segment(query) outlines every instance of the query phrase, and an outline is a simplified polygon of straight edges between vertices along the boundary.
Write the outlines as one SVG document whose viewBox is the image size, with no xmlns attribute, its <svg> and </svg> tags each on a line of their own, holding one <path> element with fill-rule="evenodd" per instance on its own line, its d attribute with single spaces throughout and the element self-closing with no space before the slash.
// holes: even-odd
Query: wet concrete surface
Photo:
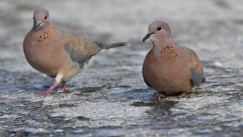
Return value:
<svg viewBox="0 0 243 137">
<path fill-rule="evenodd" d="M 100 1 L 96 0 L 92 1 L 29 1 L 25 0 L 21 1 L 8 0 L 0 2 L 0 120 L 0 136 L 133 136 L 236 136 L 243 136 L 243 64 L 242 43 L 243 23 L 242 8 L 243 2 L 239 0 L 212 0 L 198 1 L 190 0 L 183 2 L 178 0 L 169 2 L 164 0 L 151 1 L 139 0 L 130 1 L 126 0 Z M 51 18 L 53 23 L 66 27 L 91 40 L 108 43 L 122 41 L 129 41 L 133 46 L 108 50 L 97 55 L 92 66 L 72 79 L 67 84 L 73 93 L 62 93 L 59 86 L 53 94 L 42 96 L 37 94 L 46 89 L 54 80 L 36 71 L 27 63 L 23 54 L 22 45 L 25 34 L 31 29 L 33 11 L 39 7 L 49 8 Z M 164 20 L 171 26 L 173 38 L 179 45 L 188 47 L 194 50 L 202 60 L 207 81 L 184 98 L 168 97 L 161 101 L 150 101 L 156 93 L 153 89 L 147 87 L 143 81 L 141 73 L 142 63 L 147 52 L 153 46 L 150 41 L 142 43 L 142 39 L 147 32 L 148 25 L 155 20 Z"/>
</svg>

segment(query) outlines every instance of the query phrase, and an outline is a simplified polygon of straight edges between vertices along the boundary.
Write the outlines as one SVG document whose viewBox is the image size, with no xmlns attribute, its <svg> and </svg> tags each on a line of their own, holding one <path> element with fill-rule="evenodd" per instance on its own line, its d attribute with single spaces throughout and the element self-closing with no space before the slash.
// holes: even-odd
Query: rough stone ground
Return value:
<svg viewBox="0 0 243 137">
<path fill-rule="evenodd" d="M 30 1 L 0 0 L 0 136 L 133 136 L 210 136 L 243 136 L 243 130 L 243 56 L 242 51 L 243 35 L 243 0 L 206 0 L 202 1 L 190 0 L 184 1 L 176 0 L 172 1 L 160 0 L 149 1 L 143 0 L 113 0 L 101 1 L 97 0 L 89 1 L 82 0 L 68 1 L 61 0 L 51 1 L 46 0 L 38 1 Z M 72 93 L 67 94 L 59 92 L 45 96 L 41 96 L 36 93 L 46 89 L 51 84 L 52 79 L 34 70 L 25 60 L 22 49 L 22 42 L 25 35 L 31 28 L 33 11 L 39 7 L 43 7 L 49 9 L 52 22 L 66 27 L 89 39 L 108 43 L 122 41 L 129 41 L 133 46 L 109 50 L 101 53 L 95 58 L 94 63 L 91 67 L 68 82 L 68 86 L 72 89 Z M 203 63 L 207 81 L 184 98 L 167 97 L 161 102 L 153 102 L 149 100 L 157 93 L 144 84 L 141 73 L 141 68 L 145 55 L 152 46 L 150 41 L 142 43 L 142 39 L 147 32 L 148 25 L 155 20 L 164 20 L 171 26 L 173 38 L 180 45 L 189 47 L 196 51 Z"/>
</svg>

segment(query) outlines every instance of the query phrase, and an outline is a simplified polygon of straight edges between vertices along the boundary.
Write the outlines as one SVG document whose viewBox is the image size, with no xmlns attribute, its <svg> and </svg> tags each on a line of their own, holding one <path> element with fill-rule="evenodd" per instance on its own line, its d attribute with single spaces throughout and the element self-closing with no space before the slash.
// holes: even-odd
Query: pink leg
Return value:
<svg viewBox="0 0 243 137">
<path fill-rule="evenodd" d="M 68 89 L 67 89 L 66 85 L 66 81 L 63 81 L 62 84 L 62 90 L 65 92 L 72 92 Z"/>
<path fill-rule="evenodd" d="M 42 95 L 48 94 L 59 84 L 55 82 L 47 89 L 47 90 L 40 93 Z"/>
<path fill-rule="evenodd" d="M 160 102 L 161 98 L 165 98 L 165 95 L 162 93 L 158 93 L 158 95 L 157 95 L 150 100 L 155 100 L 153 101 L 158 100 L 159 100 Z"/>
<path fill-rule="evenodd" d="M 186 93 L 185 95 L 185 92 L 182 92 L 181 94 L 176 97 L 181 98 L 185 97 Z"/>
</svg>

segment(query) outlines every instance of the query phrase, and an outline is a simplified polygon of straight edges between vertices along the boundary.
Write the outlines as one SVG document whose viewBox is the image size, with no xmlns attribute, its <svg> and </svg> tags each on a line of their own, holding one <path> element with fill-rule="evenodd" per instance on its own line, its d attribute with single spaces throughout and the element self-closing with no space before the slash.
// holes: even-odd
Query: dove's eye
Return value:
<svg viewBox="0 0 243 137">
<path fill-rule="evenodd" d="M 47 16 L 45 16 L 45 21 L 47 18 Z"/>
<path fill-rule="evenodd" d="M 161 29 L 161 27 L 158 27 L 157 30 L 160 31 Z"/>
</svg>

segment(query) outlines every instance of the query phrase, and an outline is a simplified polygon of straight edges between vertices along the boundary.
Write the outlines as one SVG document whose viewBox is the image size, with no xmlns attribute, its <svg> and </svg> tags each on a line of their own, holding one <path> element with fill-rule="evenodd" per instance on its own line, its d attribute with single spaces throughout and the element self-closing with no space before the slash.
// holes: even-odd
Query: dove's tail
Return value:
<svg viewBox="0 0 243 137">
<path fill-rule="evenodd" d="M 129 46 L 131 45 L 127 42 L 114 43 L 110 44 L 104 44 L 96 42 L 95 43 L 102 49 L 108 49 L 122 46 Z"/>
</svg>

